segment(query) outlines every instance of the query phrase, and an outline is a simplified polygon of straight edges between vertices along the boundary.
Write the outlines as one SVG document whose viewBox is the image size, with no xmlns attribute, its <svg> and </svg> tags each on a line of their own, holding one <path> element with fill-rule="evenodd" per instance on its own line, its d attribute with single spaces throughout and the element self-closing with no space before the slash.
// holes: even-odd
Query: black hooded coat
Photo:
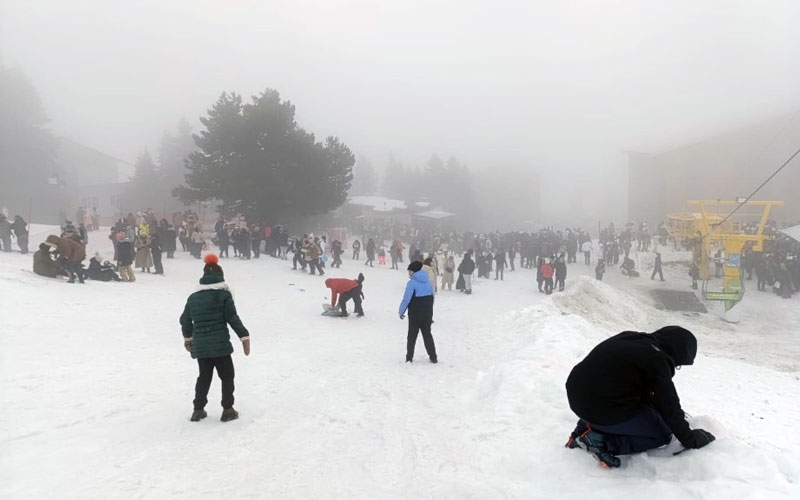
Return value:
<svg viewBox="0 0 800 500">
<path fill-rule="evenodd" d="M 651 334 L 626 331 L 609 338 L 599 344 L 579 363 L 574 367 L 567 380 L 566 387 L 570 407 L 581 419 L 600 425 L 612 425 L 621 423 L 631 418 L 645 405 L 652 406 L 660 415 L 675 436 L 686 448 L 694 448 L 694 440 L 672 380 L 676 366 L 692 365 L 697 351 L 697 342 L 692 332 L 677 326 L 667 326 Z"/>
</svg>

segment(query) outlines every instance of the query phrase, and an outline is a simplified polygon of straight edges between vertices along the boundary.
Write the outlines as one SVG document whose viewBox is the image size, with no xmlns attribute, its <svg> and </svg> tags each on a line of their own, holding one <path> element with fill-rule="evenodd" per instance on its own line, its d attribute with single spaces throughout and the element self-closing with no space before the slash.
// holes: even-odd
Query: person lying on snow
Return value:
<svg viewBox="0 0 800 500">
<path fill-rule="evenodd" d="M 619 467 L 621 460 L 616 456 L 642 452 L 668 444 L 673 434 L 687 450 L 702 448 L 716 439 L 712 434 L 702 429 L 690 429 L 672 380 L 677 368 L 693 364 L 697 350 L 697 340 L 690 331 L 678 326 L 667 326 L 651 334 L 627 331 L 618 334 L 598 344 L 571 372 L 566 383 L 569 407 L 580 418 L 566 445 L 570 448 L 578 448 L 578 441 L 606 467 Z"/>
<path fill-rule="evenodd" d="M 328 278 L 325 282 L 326 287 L 331 290 L 331 311 L 337 306 L 337 297 L 340 310 L 339 317 L 347 317 L 348 315 L 346 304 L 348 300 L 353 299 L 356 314 L 359 318 L 365 315 L 362 306 L 362 300 L 364 296 L 362 288 L 363 287 L 364 275 L 360 273 L 356 280 L 342 278 Z"/>
</svg>

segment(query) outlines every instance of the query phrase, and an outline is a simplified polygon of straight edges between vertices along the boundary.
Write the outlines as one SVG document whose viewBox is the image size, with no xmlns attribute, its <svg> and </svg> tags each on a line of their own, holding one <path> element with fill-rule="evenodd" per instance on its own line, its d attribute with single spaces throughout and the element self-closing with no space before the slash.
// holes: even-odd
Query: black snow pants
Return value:
<svg viewBox="0 0 800 500">
<path fill-rule="evenodd" d="M 211 358 L 198 358 L 199 374 L 196 382 L 195 391 L 195 398 L 193 402 L 195 410 L 203 409 L 207 403 L 207 396 L 212 380 L 215 367 L 222 384 L 222 397 L 221 404 L 224 409 L 232 408 L 234 403 L 234 367 L 231 356 L 226 356 Z"/>
<path fill-rule="evenodd" d="M 610 425 L 598 425 L 587 422 L 591 428 L 605 435 L 605 440 L 608 446 L 608 451 L 613 455 L 624 455 L 638 453 L 665 445 L 669 443 L 672 435 L 671 431 L 658 413 L 651 406 L 642 406 L 633 417 L 622 423 Z"/>
<path fill-rule="evenodd" d="M 364 314 L 362 306 L 361 295 L 361 286 L 357 286 L 357 287 L 351 290 L 340 295 L 339 300 L 340 309 L 343 314 L 347 314 L 346 304 L 348 300 L 352 299 L 354 303 L 354 310 L 357 315 L 362 315 Z"/>
<path fill-rule="evenodd" d="M 433 296 L 417 297 L 413 298 L 408 310 L 408 325 L 407 348 L 406 361 L 412 361 L 414 356 L 416 341 L 421 330 L 426 351 L 431 361 L 438 361 L 434 340 L 432 336 L 431 329 L 433 314 Z"/>
</svg>

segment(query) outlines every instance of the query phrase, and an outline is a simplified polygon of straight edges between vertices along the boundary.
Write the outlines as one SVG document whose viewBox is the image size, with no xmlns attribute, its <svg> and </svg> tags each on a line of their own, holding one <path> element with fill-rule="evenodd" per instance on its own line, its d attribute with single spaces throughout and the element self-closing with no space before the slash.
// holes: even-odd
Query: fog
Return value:
<svg viewBox="0 0 800 500">
<path fill-rule="evenodd" d="M 0 12 L 1 65 L 19 65 L 30 77 L 51 120 L 51 131 L 133 163 L 139 151 L 156 146 L 163 131 L 185 116 L 197 132 L 201 127 L 198 121 L 223 91 L 235 91 L 247 97 L 270 87 L 297 106 L 297 122 L 320 137 L 334 135 L 379 168 L 392 156 L 407 166 L 423 166 L 434 152 L 444 159 L 453 156 L 472 170 L 477 191 L 484 176 L 506 176 L 512 184 L 514 169 L 538 173 L 540 220 L 565 221 L 569 210 L 593 211 L 593 217 L 620 221 L 627 217 L 627 151 L 656 153 L 800 109 L 800 5 L 799 1 L 673 1 L 669 2 L 599 1 L 362 1 L 143 1 L 139 2 L 4 0 Z"/>
</svg>

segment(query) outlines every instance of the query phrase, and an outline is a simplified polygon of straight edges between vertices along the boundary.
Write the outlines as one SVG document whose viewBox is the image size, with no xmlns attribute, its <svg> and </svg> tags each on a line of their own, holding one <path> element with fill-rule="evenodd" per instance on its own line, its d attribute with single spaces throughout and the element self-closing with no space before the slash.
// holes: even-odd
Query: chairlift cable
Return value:
<svg viewBox="0 0 800 500">
<path fill-rule="evenodd" d="M 800 148 L 798 148 L 783 164 L 764 181 L 743 201 L 721 221 L 718 223 L 713 225 L 713 227 L 717 227 L 723 224 L 727 220 L 744 205 L 759 191 L 771 180 L 784 168 L 800 153 Z"/>
</svg>

